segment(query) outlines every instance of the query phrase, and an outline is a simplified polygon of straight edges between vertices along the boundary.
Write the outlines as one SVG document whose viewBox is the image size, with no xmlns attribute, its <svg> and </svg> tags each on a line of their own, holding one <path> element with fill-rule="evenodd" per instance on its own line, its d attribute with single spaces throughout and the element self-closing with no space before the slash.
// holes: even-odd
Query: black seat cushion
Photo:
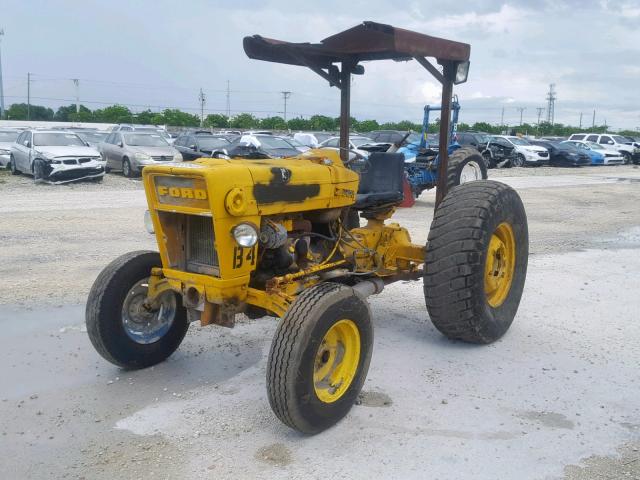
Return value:
<svg viewBox="0 0 640 480">
<path fill-rule="evenodd" d="M 378 206 L 401 203 L 404 199 L 403 190 L 404 168 L 404 155 L 400 153 L 375 152 L 370 154 L 363 168 L 360 172 L 360 183 L 355 205 L 356 209 L 365 209 Z"/>
</svg>

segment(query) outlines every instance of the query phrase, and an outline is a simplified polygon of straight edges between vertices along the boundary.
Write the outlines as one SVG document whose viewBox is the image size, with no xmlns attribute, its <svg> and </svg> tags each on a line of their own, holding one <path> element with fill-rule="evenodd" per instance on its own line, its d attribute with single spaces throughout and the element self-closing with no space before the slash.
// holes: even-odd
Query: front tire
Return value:
<svg viewBox="0 0 640 480">
<path fill-rule="evenodd" d="M 33 165 L 33 174 L 35 183 L 43 183 L 48 176 L 47 167 L 49 167 L 49 172 L 51 171 L 50 168 L 44 160 L 40 159 L 35 159 Z"/>
<path fill-rule="evenodd" d="M 133 178 L 135 175 L 131 166 L 130 160 L 129 159 L 125 157 L 123 160 L 122 165 L 122 171 L 124 176 L 128 178 Z"/>
<path fill-rule="evenodd" d="M 509 328 L 517 311 L 525 282 L 528 259 L 528 231 L 526 215 L 521 199 L 511 187 L 495 181 L 478 181 L 458 186 L 451 190 L 436 210 L 429 234 L 425 264 L 424 292 L 427 309 L 434 326 L 448 338 L 483 344 L 490 343 L 500 338 Z"/>
<path fill-rule="evenodd" d="M 165 292 L 160 299 L 161 305 L 156 312 L 145 308 L 144 301 L 148 289 L 146 285 L 152 268 L 161 266 L 160 256 L 157 252 L 147 251 L 137 251 L 123 255 L 112 262 L 99 274 L 90 291 L 86 308 L 86 322 L 88 334 L 92 344 L 101 356 L 110 362 L 123 368 L 134 369 L 142 368 L 158 364 L 167 358 L 178 348 L 188 329 L 187 313 L 179 296 L 172 292 Z"/>
<path fill-rule="evenodd" d="M 485 160 L 485 164 L 487 169 L 496 168 L 496 162 L 494 161 L 492 156 L 490 152 L 486 151 L 485 150 L 482 154 L 483 159 Z"/>
<path fill-rule="evenodd" d="M 288 426 L 301 432 L 310 434 L 317 433 L 335 424 L 348 413 L 355 401 L 366 378 L 371 356 L 373 337 L 369 306 L 366 301 L 350 287 L 333 283 L 322 283 L 303 291 L 295 300 L 279 324 L 271 346 L 267 367 L 267 391 L 270 404 L 276 416 Z"/>
<path fill-rule="evenodd" d="M 512 163 L 513 167 L 521 167 L 525 166 L 526 161 L 524 155 L 519 153 L 513 158 Z"/>
<path fill-rule="evenodd" d="M 452 153 L 449 157 L 447 167 L 447 190 L 448 190 L 460 184 L 478 180 L 487 179 L 487 170 L 485 160 L 477 150 L 472 148 L 459 148 Z"/>
<path fill-rule="evenodd" d="M 624 159 L 623 162 L 623 164 L 627 165 L 632 163 L 632 155 L 628 152 L 621 152 Z"/>
</svg>

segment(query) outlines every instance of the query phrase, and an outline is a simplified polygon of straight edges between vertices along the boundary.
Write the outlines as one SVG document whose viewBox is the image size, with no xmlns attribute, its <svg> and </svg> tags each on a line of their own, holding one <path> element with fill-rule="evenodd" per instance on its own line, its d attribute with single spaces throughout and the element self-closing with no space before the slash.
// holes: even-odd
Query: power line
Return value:
<svg viewBox="0 0 640 480">
<path fill-rule="evenodd" d="M 30 120 L 30 92 L 31 74 L 27 73 L 27 120 Z"/>
<path fill-rule="evenodd" d="M 2 67 L 1 48 L 2 38 L 4 35 L 4 29 L 0 29 L 0 118 L 1 120 L 4 116 L 5 109 L 4 100 L 3 80 L 2 73 Z"/>
<path fill-rule="evenodd" d="M 72 79 L 73 82 L 75 87 L 76 97 L 76 114 L 79 114 L 80 110 L 79 91 L 79 79 Z"/>
<path fill-rule="evenodd" d="M 281 93 L 283 97 L 284 105 L 284 120 L 286 124 L 287 118 L 287 101 L 290 96 L 291 96 L 292 92 L 290 91 L 282 91 Z"/>
<path fill-rule="evenodd" d="M 549 91 L 547 95 L 548 106 L 547 109 L 547 122 L 553 126 L 555 118 L 555 111 L 554 113 L 555 104 L 556 98 L 557 100 L 555 89 L 555 84 L 549 84 Z"/>
<path fill-rule="evenodd" d="M 201 87 L 198 98 L 198 99 L 200 103 L 200 108 L 201 112 L 200 119 L 200 126 L 202 127 L 204 123 L 204 108 L 206 101 L 206 96 L 203 91 Z"/>
<path fill-rule="evenodd" d="M 229 80 L 227 80 L 226 99 L 226 115 L 228 119 L 230 116 L 231 109 L 230 104 L 230 84 Z"/>
</svg>

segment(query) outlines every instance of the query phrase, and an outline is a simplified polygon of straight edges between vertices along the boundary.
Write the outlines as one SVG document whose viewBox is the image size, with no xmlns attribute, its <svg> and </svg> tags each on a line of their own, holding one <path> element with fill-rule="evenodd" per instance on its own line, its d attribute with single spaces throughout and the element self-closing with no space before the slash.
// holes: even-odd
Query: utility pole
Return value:
<svg viewBox="0 0 640 480">
<path fill-rule="evenodd" d="M 541 116 L 545 109 L 543 108 L 545 107 L 537 107 L 536 109 L 537 111 L 538 119 L 537 123 L 539 127 L 540 124 L 541 118 Z"/>
<path fill-rule="evenodd" d="M 503 126 L 504 124 L 504 111 L 505 109 L 503 105 L 501 115 L 501 124 L 499 125 Z"/>
<path fill-rule="evenodd" d="M 595 128 L 595 123 L 596 111 L 594 108 L 593 115 L 592 124 L 592 128 Z"/>
<path fill-rule="evenodd" d="M 228 79 L 227 81 L 226 100 L 226 114 L 227 118 L 230 118 L 230 83 Z"/>
<path fill-rule="evenodd" d="M 517 107 L 517 111 L 518 109 L 520 113 L 520 126 L 522 126 L 523 122 L 523 113 L 526 108 L 527 107 Z"/>
<path fill-rule="evenodd" d="M 2 38 L 4 35 L 4 30 L 0 28 L 0 120 L 4 118 L 5 112 L 4 99 L 3 88 L 2 71 L 1 48 Z"/>
<path fill-rule="evenodd" d="M 287 101 L 290 96 L 291 96 L 292 92 L 290 91 L 282 91 L 281 94 L 283 95 L 284 105 L 284 120 L 286 124 L 287 118 Z"/>
<path fill-rule="evenodd" d="M 27 75 L 27 120 L 30 120 L 30 91 L 31 75 L 29 72 Z"/>
<path fill-rule="evenodd" d="M 555 118 L 555 111 L 554 113 L 555 102 L 557 99 L 555 88 L 555 84 L 550 84 L 548 93 L 547 98 L 548 103 L 547 110 L 547 122 L 553 126 Z"/>
<path fill-rule="evenodd" d="M 579 128 L 582 129 L 582 124 L 583 114 L 581 111 L 580 114 Z"/>
<path fill-rule="evenodd" d="M 80 112 L 79 95 L 79 79 L 72 79 L 73 82 L 75 86 L 76 106 L 76 114 L 79 114 Z"/>
<path fill-rule="evenodd" d="M 204 121 L 204 108 L 206 101 L 206 96 L 203 91 L 201 87 L 198 98 L 200 103 L 201 108 L 201 112 L 200 125 L 202 128 Z"/>
</svg>

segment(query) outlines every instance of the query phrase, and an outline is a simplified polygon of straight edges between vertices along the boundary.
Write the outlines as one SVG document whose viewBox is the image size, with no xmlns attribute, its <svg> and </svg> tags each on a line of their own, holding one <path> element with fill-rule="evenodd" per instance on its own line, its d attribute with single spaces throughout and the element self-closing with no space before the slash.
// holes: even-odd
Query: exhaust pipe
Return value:
<svg viewBox="0 0 640 480">
<path fill-rule="evenodd" d="M 358 283 L 354 286 L 352 288 L 361 295 L 366 298 L 368 296 L 380 293 L 383 291 L 385 285 L 383 280 L 379 278 L 375 278 L 362 281 Z"/>
</svg>

